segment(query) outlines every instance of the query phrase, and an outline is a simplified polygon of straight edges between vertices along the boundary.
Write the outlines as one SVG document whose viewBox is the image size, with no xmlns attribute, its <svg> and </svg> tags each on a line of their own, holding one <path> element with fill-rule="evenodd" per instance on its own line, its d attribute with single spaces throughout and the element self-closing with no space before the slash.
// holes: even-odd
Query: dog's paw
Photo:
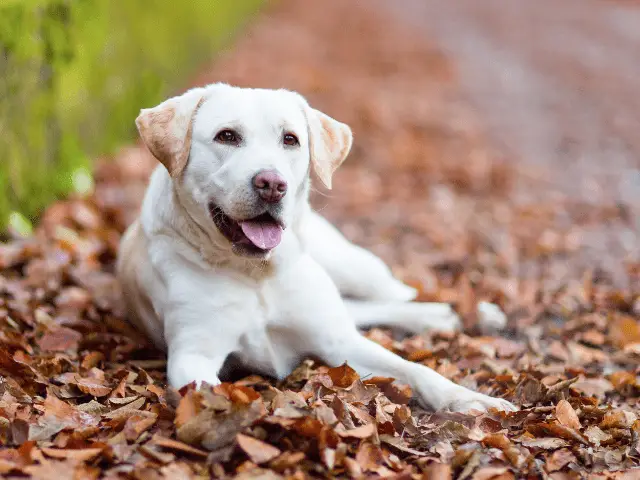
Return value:
<svg viewBox="0 0 640 480">
<path fill-rule="evenodd" d="M 479 302 L 477 309 L 480 329 L 484 332 L 490 333 L 502 330 L 507 326 L 507 317 L 497 305 L 486 302 Z"/>
<path fill-rule="evenodd" d="M 398 302 L 409 302 L 413 300 L 417 297 L 418 293 L 416 289 L 405 284 L 395 279 L 391 279 L 384 290 L 384 300 Z"/>
<path fill-rule="evenodd" d="M 465 413 L 474 410 L 485 412 L 491 408 L 495 408 L 502 411 L 508 412 L 517 411 L 518 409 L 516 406 L 504 399 L 492 397 L 476 392 L 465 389 L 459 392 L 443 408 L 452 411 Z"/>
<path fill-rule="evenodd" d="M 403 323 L 407 330 L 417 334 L 428 331 L 454 332 L 462 329 L 462 324 L 460 318 L 453 310 L 449 304 L 441 303 L 427 303 L 413 302 L 403 305 L 403 309 L 399 309 Z"/>
</svg>

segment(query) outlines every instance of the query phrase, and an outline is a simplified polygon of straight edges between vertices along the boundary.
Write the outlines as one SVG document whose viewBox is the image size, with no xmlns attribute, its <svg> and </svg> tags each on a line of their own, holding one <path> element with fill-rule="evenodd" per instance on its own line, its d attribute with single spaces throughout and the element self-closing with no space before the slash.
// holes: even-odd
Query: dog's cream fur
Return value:
<svg viewBox="0 0 640 480">
<path fill-rule="evenodd" d="M 409 303 L 417 292 L 395 279 L 380 259 L 348 241 L 331 225 L 308 206 L 311 168 L 325 185 L 331 187 L 331 176 L 350 151 L 352 136 L 349 127 L 310 107 L 300 95 L 289 91 L 238 88 L 223 84 L 213 84 L 168 100 L 154 108 L 142 110 L 136 122 L 143 141 L 162 164 L 153 172 L 138 221 L 123 236 L 117 268 L 132 321 L 168 354 L 168 380 L 176 388 L 193 381 L 215 384 L 226 357 L 233 353 L 250 369 L 282 379 L 308 354 L 336 367 L 346 361 L 362 375 L 387 375 L 411 386 L 417 399 L 425 406 L 457 410 L 514 409 L 510 403 L 469 390 L 448 380 L 427 367 L 403 359 L 360 335 L 356 328 L 382 324 L 412 332 L 433 329 L 450 330 L 458 327 L 459 320 L 447 304 Z M 234 220 L 245 220 L 265 211 L 251 186 L 251 179 L 261 169 L 276 169 L 288 183 L 289 189 L 276 211 L 286 225 L 280 245 L 262 255 L 250 257 L 236 250 L 213 224 L 209 206 L 212 201 Z M 220 129 L 231 128 L 242 134 L 242 143 L 236 146 L 222 145 L 213 140 Z M 300 144 L 293 147 L 282 144 L 283 131 L 295 133 Z"/>
</svg>

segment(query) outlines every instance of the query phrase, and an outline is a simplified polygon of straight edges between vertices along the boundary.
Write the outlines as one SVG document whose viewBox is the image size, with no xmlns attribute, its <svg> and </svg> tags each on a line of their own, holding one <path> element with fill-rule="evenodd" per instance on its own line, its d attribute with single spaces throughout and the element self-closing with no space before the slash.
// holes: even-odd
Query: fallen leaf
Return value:
<svg viewBox="0 0 640 480">
<path fill-rule="evenodd" d="M 569 443 L 567 441 L 560 438 L 533 438 L 529 439 L 523 439 L 519 441 L 523 446 L 531 448 L 537 448 L 547 450 L 554 450 L 560 448 L 569 446 Z"/>
<path fill-rule="evenodd" d="M 156 423 L 157 415 L 150 412 L 139 413 L 135 413 L 127 419 L 123 429 L 125 436 L 128 441 L 135 441 L 144 432 L 150 428 Z"/>
<path fill-rule="evenodd" d="M 472 475 L 471 480 L 489 480 L 494 479 L 501 476 L 509 471 L 508 467 L 503 467 L 496 466 L 492 467 L 486 467 L 480 468 Z"/>
<path fill-rule="evenodd" d="M 78 332 L 69 328 L 63 327 L 56 327 L 43 335 L 38 342 L 38 345 L 41 350 L 47 352 L 58 352 L 73 351 L 77 350 L 79 343 L 83 336 Z"/>
<path fill-rule="evenodd" d="M 249 436 L 237 433 L 236 438 L 239 446 L 255 464 L 261 464 L 269 462 L 281 454 L 281 451 L 277 448 L 259 440 Z"/>
<path fill-rule="evenodd" d="M 76 380 L 76 386 L 84 393 L 97 397 L 102 397 L 107 395 L 111 392 L 111 388 L 105 385 L 99 383 L 90 379 L 85 378 L 81 378 Z"/>
<path fill-rule="evenodd" d="M 422 478 L 433 480 L 449 480 L 453 478 L 452 469 L 450 465 L 436 462 L 432 462 L 426 466 L 424 470 L 424 477 Z"/>
<path fill-rule="evenodd" d="M 379 466 L 383 465 L 384 459 L 380 447 L 371 443 L 362 442 L 356 453 L 355 459 L 362 471 L 364 472 L 377 470 Z"/>
<path fill-rule="evenodd" d="M 193 455 L 200 457 L 208 457 L 208 452 L 193 447 L 182 442 L 159 436 L 155 435 L 154 436 L 151 441 L 152 444 L 160 447 L 165 449 L 188 454 Z"/>
<path fill-rule="evenodd" d="M 618 348 L 623 348 L 630 344 L 640 343 L 640 325 L 637 320 L 630 316 L 624 315 L 617 315 L 609 327 L 609 339 L 611 343 Z"/>
<path fill-rule="evenodd" d="M 561 400 L 556 407 L 556 416 L 558 420 L 562 425 L 578 430 L 581 428 L 581 425 L 577 414 L 571 405 L 565 400 Z"/>
<path fill-rule="evenodd" d="M 547 470 L 549 473 L 557 471 L 563 469 L 567 465 L 572 462 L 578 462 L 575 456 L 569 449 L 563 448 L 552 453 L 547 459 L 546 464 Z"/>
<path fill-rule="evenodd" d="M 585 435 L 591 443 L 599 447 L 601 443 L 610 441 L 613 437 L 609 434 L 605 432 L 597 426 L 590 426 L 584 431 Z"/>
<path fill-rule="evenodd" d="M 356 371 L 354 370 L 345 363 L 338 367 L 330 368 L 327 372 L 335 386 L 343 388 L 346 388 L 350 386 L 357 380 L 360 378 Z"/>
<path fill-rule="evenodd" d="M 103 448 L 70 449 L 41 448 L 42 452 L 49 457 L 60 459 L 71 459 L 80 462 L 84 462 L 92 460 L 102 453 L 103 453 Z"/>
<path fill-rule="evenodd" d="M 339 436 L 346 437 L 362 439 L 370 437 L 376 432 L 376 428 L 374 424 L 367 424 L 356 428 L 348 430 L 342 431 L 337 432 Z"/>
<path fill-rule="evenodd" d="M 605 430 L 613 428 L 630 428 L 637 419 L 636 414 L 630 411 L 624 410 L 614 410 L 606 413 L 602 421 L 599 426 L 601 429 Z"/>
</svg>

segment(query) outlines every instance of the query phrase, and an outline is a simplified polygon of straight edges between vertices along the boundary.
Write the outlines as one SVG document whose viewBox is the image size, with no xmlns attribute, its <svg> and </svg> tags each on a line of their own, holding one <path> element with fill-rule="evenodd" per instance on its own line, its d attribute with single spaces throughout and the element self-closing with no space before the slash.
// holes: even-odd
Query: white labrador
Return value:
<svg viewBox="0 0 640 480">
<path fill-rule="evenodd" d="M 311 210 L 308 201 L 311 168 L 329 189 L 332 176 L 352 148 L 351 128 L 310 107 L 302 96 L 286 90 L 247 89 L 217 84 L 194 89 L 141 112 L 136 121 L 142 140 L 161 163 L 152 175 L 140 216 L 123 237 L 117 267 L 132 321 L 168 354 L 168 381 L 176 388 L 193 381 L 219 382 L 218 374 L 227 357 L 233 353 L 251 369 L 280 378 L 286 377 L 304 356 L 315 356 L 333 367 L 346 361 L 362 375 L 387 375 L 410 385 L 421 404 L 436 409 L 446 408 L 459 411 L 495 407 L 508 410 L 516 408 L 506 401 L 484 395 L 453 383 L 427 367 L 407 361 L 360 335 L 356 328 L 382 324 L 416 333 L 425 329 L 451 330 L 458 327 L 458 318 L 447 304 L 409 303 L 417 292 L 395 279 L 380 259 L 347 241 L 332 225 Z"/>
</svg>

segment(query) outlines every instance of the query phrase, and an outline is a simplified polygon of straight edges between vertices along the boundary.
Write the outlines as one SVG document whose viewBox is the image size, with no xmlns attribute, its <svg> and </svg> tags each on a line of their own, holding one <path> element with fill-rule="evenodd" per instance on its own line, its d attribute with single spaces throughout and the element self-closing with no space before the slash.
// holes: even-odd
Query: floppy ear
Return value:
<svg viewBox="0 0 640 480">
<path fill-rule="evenodd" d="M 309 127 L 309 141 L 311 162 L 317 176 L 329 190 L 332 186 L 332 175 L 345 159 L 351 149 L 353 138 L 352 132 L 349 126 L 340 122 L 317 110 L 307 106 L 307 119 Z"/>
<path fill-rule="evenodd" d="M 145 144 L 151 152 L 166 168 L 172 177 L 178 177 L 184 169 L 188 161 L 190 149 L 193 124 L 193 119 L 197 110 L 204 101 L 204 89 L 199 88 L 188 91 L 182 95 L 171 98 L 152 108 L 142 109 L 135 121 L 140 135 Z"/>
</svg>

